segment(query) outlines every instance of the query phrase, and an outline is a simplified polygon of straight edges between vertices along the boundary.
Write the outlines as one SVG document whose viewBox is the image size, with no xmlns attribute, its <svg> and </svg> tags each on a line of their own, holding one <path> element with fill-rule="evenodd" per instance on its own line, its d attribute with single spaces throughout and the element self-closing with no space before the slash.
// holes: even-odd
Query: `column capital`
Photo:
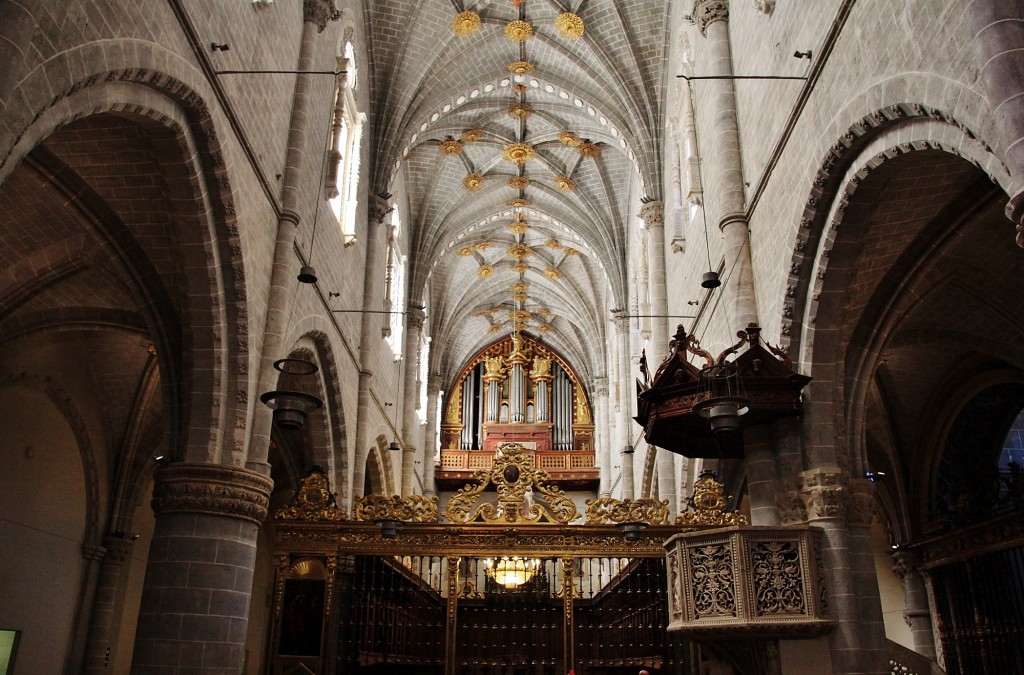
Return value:
<svg viewBox="0 0 1024 675">
<path fill-rule="evenodd" d="M 836 519 L 845 518 L 847 510 L 848 484 L 846 474 L 838 467 L 820 467 L 801 473 L 801 484 L 800 497 L 805 507 L 808 520 Z"/>
<path fill-rule="evenodd" d="M 336 11 L 333 0 L 304 0 L 303 7 L 303 21 L 314 23 L 317 27 L 319 32 L 323 32 Z"/>
<path fill-rule="evenodd" d="M 630 327 L 630 318 L 626 312 L 621 314 L 617 314 L 613 316 L 613 321 L 619 334 L 628 334 Z"/>
<path fill-rule="evenodd" d="M 915 551 L 907 549 L 897 549 L 892 552 L 893 565 L 892 563 L 892 571 L 902 580 L 912 577 L 917 574 L 917 565 L 919 562 L 919 556 Z"/>
<path fill-rule="evenodd" d="M 128 534 L 118 535 L 111 534 L 103 537 L 102 542 L 107 551 L 105 559 L 109 563 L 122 564 L 128 560 L 131 554 L 137 535 Z"/>
<path fill-rule="evenodd" d="M 664 227 L 664 203 L 660 200 L 655 200 L 644 203 L 640 209 L 638 215 L 644 222 L 646 228 L 650 229 L 658 227 Z"/>
<path fill-rule="evenodd" d="M 694 0 L 693 7 L 691 15 L 697 26 L 702 36 L 706 36 L 707 27 L 712 23 L 719 21 L 728 21 L 729 15 L 728 9 L 729 5 L 728 0 Z"/>
<path fill-rule="evenodd" d="M 238 518 L 260 524 L 266 517 L 273 481 L 257 473 L 236 467 L 208 464 L 173 463 L 159 468 L 156 473 L 152 504 L 153 510 L 158 516 L 165 513 L 204 513 Z"/>
<path fill-rule="evenodd" d="M 387 216 L 394 208 L 390 201 L 392 195 L 385 193 L 372 196 L 368 208 L 368 216 L 371 223 L 381 224 Z"/>
<path fill-rule="evenodd" d="M 406 319 L 408 327 L 417 331 L 421 331 L 424 325 L 426 316 L 423 306 L 411 304 L 407 306 Z"/>
</svg>

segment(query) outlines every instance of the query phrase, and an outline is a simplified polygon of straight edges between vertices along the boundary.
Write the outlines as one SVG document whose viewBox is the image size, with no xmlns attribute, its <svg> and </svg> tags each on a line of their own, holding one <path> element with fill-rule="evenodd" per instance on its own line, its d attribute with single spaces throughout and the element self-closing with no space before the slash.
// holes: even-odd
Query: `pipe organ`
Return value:
<svg viewBox="0 0 1024 675">
<path fill-rule="evenodd" d="M 545 453 L 569 453 L 574 456 L 547 457 L 537 463 L 550 472 L 555 481 L 561 469 L 572 470 L 595 475 L 591 406 L 578 376 L 566 360 L 547 346 L 526 335 L 514 334 L 485 348 L 465 365 L 447 396 L 442 432 L 442 473 L 486 467 L 501 442 L 518 441 L 539 457 Z"/>
</svg>

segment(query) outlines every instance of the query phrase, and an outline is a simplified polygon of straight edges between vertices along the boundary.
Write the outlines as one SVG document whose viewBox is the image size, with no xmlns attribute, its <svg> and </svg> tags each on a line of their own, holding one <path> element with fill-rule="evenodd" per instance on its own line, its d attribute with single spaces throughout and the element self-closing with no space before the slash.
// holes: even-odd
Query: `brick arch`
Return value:
<svg viewBox="0 0 1024 675">
<path fill-rule="evenodd" d="M 830 238 L 841 224 L 850 199 L 864 179 L 887 160 L 916 150 L 939 149 L 966 159 L 989 175 L 993 182 L 1005 188 L 1009 182 L 1008 171 L 989 146 L 967 125 L 944 111 L 917 103 L 900 103 L 876 110 L 856 121 L 823 152 L 823 157 L 813 178 L 795 236 L 780 320 L 780 345 L 800 357 L 805 336 L 805 317 L 828 264 Z"/>
<path fill-rule="evenodd" d="M 246 279 L 232 187 L 219 135 L 208 102 L 214 96 L 192 65 L 156 44 L 132 41 L 134 62 L 72 79 L 70 74 L 80 72 L 82 63 L 105 63 L 104 46 L 91 43 L 60 53 L 35 68 L 15 89 L 7 120 L 15 135 L 0 138 L 0 181 L 5 180 L 15 167 L 46 138 L 74 121 L 102 113 L 115 113 L 167 133 L 170 139 L 161 150 L 173 153 L 174 163 L 162 162 L 177 222 L 187 227 L 193 236 L 179 251 L 190 284 L 189 297 L 208 299 L 186 308 L 184 321 L 191 329 L 190 353 L 196 360 L 189 365 L 191 398 L 183 402 L 167 404 L 189 410 L 189 422 L 176 452 L 189 454 L 193 460 L 244 462 L 247 441 L 248 373 L 248 315 Z M 237 345 L 229 357 L 222 356 L 224 344 Z M 224 408 L 230 411 L 223 426 L 218 420 Z M 39 92 L 57 92 L 42 97 Z"/>
<path fill-rule="evenodd" d="M 794 261 L 792 273 L 799 276 L 800 290 L 792 294 L 785 318 L 798 326 L 796 345 L 803 371 L 815 378 L 808 390 L 809 453 L 812 464 L 838 464 L 857 475 L 869 468 L 863 426 L 866 402 L 883 340 L 899 328 L 901 314 L 896 308 L 930 272 L 930 252 L 962 224 L 959 213 L 994 197 L 996 177 L 981 163 L 987 156 L 972 156 L 970 143 L 963 143 L 964 130 L 930 116 L 919 125 L 900 125 L 895 139 L 883 130 L 851 156 L 827 201 L 813 193 L 805 210 L 805 222 L 812 213 L 819 224 L 814 245 L 815 259 Z M 934 210 L 908 215 L 904 228 L 884 230 L 875 208 L 896 202 L 889 188 L 897 173 L 901 179 L 913 174 L 922 192 L 911 199 L 928 201 L 925 190 L 932 190 Z M 875 280 L 862 289 L 856 286 L 858 265 L 876 263 Z M 879 249 L 880 233 L 892 239 L 888 250 Z M 964 182 L 951 188 L 941 184 L 954 176 Z M 824 180 L 817 193 L 828 197 Z M 814 323 L 821 322 L 828 330 L 818 331 Z M 882 113 L 872 119 L 889 118 Z"/>
<path fill-rule="evenodd" d="M 319 371 L 315 376 L 294 379 L 302 391 L 316 395 L 324 401 L 324 409 L 310 416 L 308 426 L 311 433 L 308 463 L 323 466 L 343 503 L 348 497 L 348 474 L 347 431 L 338 365 L 326 331 L 314 330 L 302 331 L 302 337 L 296 341 L 288 358 L 301 358 L 317 365 Z"/>
</svg>

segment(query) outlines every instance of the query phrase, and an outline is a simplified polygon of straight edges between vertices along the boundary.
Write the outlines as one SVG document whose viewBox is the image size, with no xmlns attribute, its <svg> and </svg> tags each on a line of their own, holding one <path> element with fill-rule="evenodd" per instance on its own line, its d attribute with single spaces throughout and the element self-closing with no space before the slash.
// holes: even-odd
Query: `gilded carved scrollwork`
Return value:
<svg viewBox="0 0 1024 675">
<path fill-rule="evenodd" d="M 586 500 L 586 524 L 632 523 L 641 522 L 651 525 L 669 524 L 669 516 L 668 501 L 651 499 L 619 500 L 607 497 L 594 500 Z"/>
<path fill-rule="evenodd" d="M 480 469 L 472 475 L 477 484 L 468 484 L 450 499 L 444 515 L 453 522 L 466 523 L 481 521 L 489 523 L 529 523 L 550 522 L 567 524 L 579 516 L 574 503 L 558 488 L 544 484 L 549 478 L 547 471 L 534 468 L 522 445 L 518 443 L 504 443 L 499 446 L 499 455 L 490 469 Z M 498 492 L 497 503 L 477 503 L 487 486 L 493 484 Z"/>
<path fill-rule="evenodd" d="M 748 524 L 748 519 L 743 515 L 735 511 L 727 513 L 728 500 L 724 493 L 724 486 L 711 472 L 704 472 L 694 484 L 694 492 L 689 502 L 692 509 L 679 514 L 676 519 L 676 524 L 699 526 L 720 526 L 743 525 Z"/>
<path fill-rule="evenodd" d="M 355 500 L 354 513 L 356 519 L 366 521 L 400 521 L 414 523 L 428 523 L 437 521 L 438 507 L 438 501 L 436 497 L 428 497 L 421 495 L 411 495 L 403 497 L 397 495 L 389 497 L 378 494 L 371 494 Z"/>
<path fill-rule="evenodd" d="M 296 520 L 314 522 L 335 522 L 348 520 L 347 514 L 337 507 L 335 497 L 331 491 L 326 475 L 320 467 L 314 467 L 303 479 L 299 489 L 287 506 L 280 509 L 275 513 L 274 518 L 278 520 Z"/>
</svg>

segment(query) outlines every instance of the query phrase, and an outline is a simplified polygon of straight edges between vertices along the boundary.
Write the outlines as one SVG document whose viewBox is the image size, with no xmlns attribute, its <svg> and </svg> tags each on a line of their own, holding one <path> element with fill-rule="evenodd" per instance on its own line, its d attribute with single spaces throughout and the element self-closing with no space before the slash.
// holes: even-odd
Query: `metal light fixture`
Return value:
<svg viewBox="0 0 1024 675">
<path fill-rule="evenodd" d="M 317 279 L 315 268 L 311 265 L 303 265 L 297 277 L 298 282 L 309 284 L 313 284 L 317 282 L 318 278 Z"/>
<path fill-rule="evenodd" d="M 706 289 L 712 289 L 720 287 L 721 283 L 718 271 L 709 270 L 702 275 L 702 279 L 701 286 Z"/>
<path fill-rule="evenodd" d="M 375 523 L 380 528 L 381 536 L 386 539 L 392 539 L 398 537 L 398 530 L 405 524 L 400 520 L 383 519 L 375 521 Z"/>
<path fill-rule="evenodd" d="M 633 542 L 638 541 L 641 537 L 641 533 L 648 527 L 647 523 L 640 521 L 636 521 L 632 522 L 627 522 L 617 523 L 616 526 L 623 532 L 624 538 L 627 542 Z"/>
<path fill-rule="evenodd" d="M 498 584 L 507 589 L 515 589 L 527 583 L 538 572 L 540 565 L 540 560 L 515 557 L 503 557 L 496 561 L 492 559 L 485 559 L 485 573 Z"/>
<path fill-rule="evenodd" d="M 309 413 L 323 406 L 323 402 L 320 398 L 303 392 L 287 390 L 274 390 L 261 395 L 260 400 L 269 407 L 273 409 L 274 422 L 283 429 L 292 430 L 302 429 Z M 279 360 L 274 363 L 274 368 L 283 374 L 300 376 L 311 375 L 319 371 L 315 364 L 301 359 L 288 358 Z"/>
<path fill-rule="evenodd" d="M 693 411 L 698 415 L 708 420 L 713 434 L 734 434 L 740 432 L 740 417 L 749 411 L 749 402 L 742 394 L 742 386 L 736 366 L 731 362 L 721 362 L 705 368 L 701 371 L 698 386 L 708 392 L 708 397 L 693 407 Z"/>
</svg>

